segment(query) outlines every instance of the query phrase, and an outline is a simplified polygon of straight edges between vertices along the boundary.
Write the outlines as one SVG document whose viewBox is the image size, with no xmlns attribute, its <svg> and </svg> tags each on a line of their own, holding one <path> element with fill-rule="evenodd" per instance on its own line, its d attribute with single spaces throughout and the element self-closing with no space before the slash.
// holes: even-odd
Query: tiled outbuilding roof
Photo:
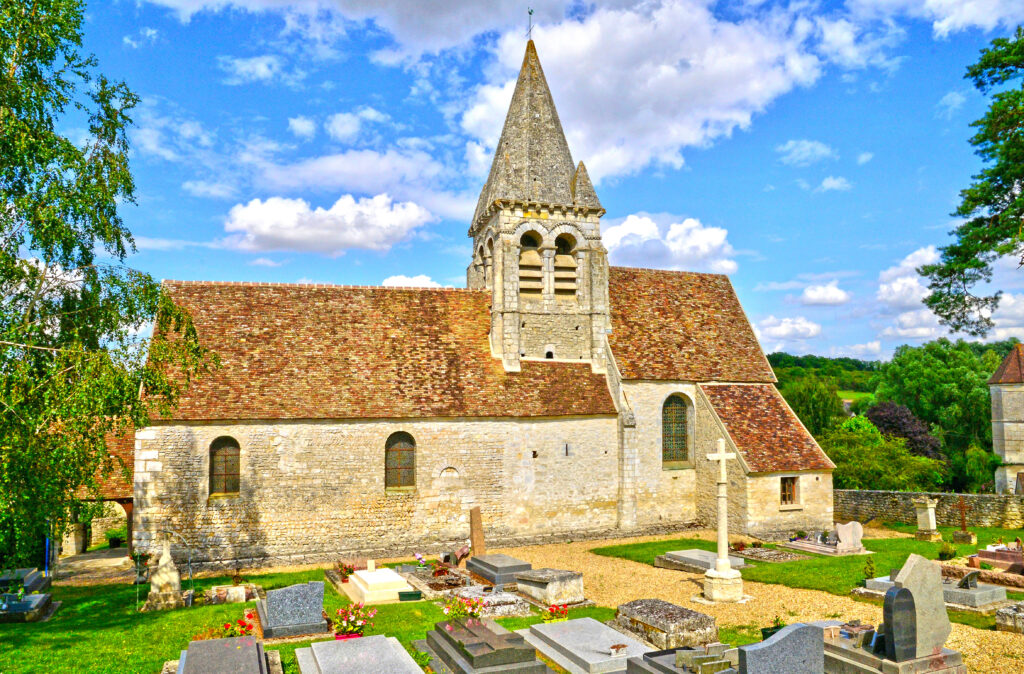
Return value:
<svg viewBox="0 0 1024 674">
<path fill-rule="evenodd" d="M 1024 344 L 1016 344 L 1000 365 L 992 376 L 988 381 L 989 385 L 998 384 L 1015 384 L 1024 383 Z"/>
<path fill-rule="evenodd" d="M 105 476 L 101 473 L 97 475 L 100 483 L 100 495 L 106 499 L 133 499 L 133 491 L 134 451 L 135 446 L 134 431 L 129 431 L 123 434 L 106 434 L 105 439 L 111 462 L 111 472 Z"/>
<path fill-rule="evenodd" d="M 592 374 L 589 363 L 523 362 L 520 373 L 505 373 L 500 359 L 491 355 L 488 337 L 490 327 L 489 294 L 484 291 L 253 283 L 168 282 L 164 284 L 176 303 L 191 311 L 201 341 L 220 356 L 221 367 L 193 383 L 173 416 L 176 420 L 464 417 L 521 417 L 616 414 L 604 376 Z"/>
<path fill-rule="evenodd" d="M 627 380 L 722 381 L 733 382 L 775 382 L 775 377 L 764 355 L 728 278 L 724 275 L 613 267 L 610 271 L 609 290 L 613 331 L 609 340 L 622 377 Z"/>
<path fill-rule="evenodd" d="M 701 389 L 737 447 L 751 472 L 830 470 L 834 465 L 799 421 L 773 384 L 701 384 Z"/>
</svg>

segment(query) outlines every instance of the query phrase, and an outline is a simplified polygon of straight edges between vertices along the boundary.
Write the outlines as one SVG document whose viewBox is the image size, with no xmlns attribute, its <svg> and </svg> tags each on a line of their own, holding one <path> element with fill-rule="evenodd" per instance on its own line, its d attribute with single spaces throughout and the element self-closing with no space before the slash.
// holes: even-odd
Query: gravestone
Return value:
<svg viewBox="0 0 1024 674">
<path fill-rule="evenodd" d="M 382 635 L 375 635 L 350 640 L 314 642 L 310 647 L 297 649 L 295 655 L 301 674 L 337 674 L 341 673 L 378 674 L 422 674 L 423 670 L 416 663 L 396 638 Z"/>
<path fill-rule="evenodd" d="M 514 574 L 518 591 L 546 606 L 555 605 L 568 605 L 581 603 L 585 601 L 583 585 L 583 574 L 579 572 L 546 568 L 541 568 Z"/>
<path fill-rule="evenodd" d="M 918 657 L 917 640 L 916 610 L 914 594 L 908 589 L 903 587 L 892 587 L 886 593 L 883 604 L 883 619 L 885 627 L 885 653 L 887 659 L 897 662 L 907 661 Z"/>
<path fill-rule="evenodd" d="M 306 583 L 268 591 L 265 600 L 260 600 L 257 604 L 257 612 L 265 639 L 292 636 L 326 634 L 331 632 L 327 620 L 323 618 L 324 581 L 310 581 Z"/>
<path fill-rule="evenodd" d="M 1024 634 L 1024 601 L 1019 603 L 996 610 L 996 629 L 1000 631 L 1005 631 Z"/>
<path fill-rule="evenodd" d="M 343 585 L 344 592 L 356 603 L 372 604 L 391 603 L 400 601 L 399 593 L 413 591 L 413 589 L 402 576 L 390 568 L 370 569 L 369 566 L 366 570 L 356 571 L 349 577 L 349 583 Z"/>
<path fill-rule="evenodd" d="M 471 508 L 470 515 L 470 543 L 472 555 L 477 556 L 486 554 L 486 546 L 484 537 L 481 510 L 479 506 Z"/>
<path fill-rule="evenodd" d="M 150 575 L 150 590 L 143 611 L 149 611 L 182 608 L 185 604 L 180 587 L 180 575 L 174 563 L 170 548 L 170 543 L 166 538 L 163 542 L 163 551 Z"/>
<path fill-rule="evenodd" d="M 913 594 L 916 633 L 915 648 L 916 658 L 940 652 L 951 631 L 951 627 L 943 599 L 941 572 L 939 565 L 917 554 L 911 554 L 894 581 L 897 588 L 906 588 Z"/>
<path fill-rule="evenodd" d="M 486 555 L 475 555 L 467 561 L 466 569 L 494 585 L 503 585 L 516 583 L 516 574 L 532 570 L 532 565 L 504 554 L 488 554 Z"/>
<path fill-rule="evenodd" d="M 713 643 L 702 647 L 670 649 L 645 653 L 642 657 L 629 658 L 626 674 L 691 674 L 706 673 L 737 674 L 738 660 L 738 650 L 721 643 Z"/>
<path fill-rule="evenodd" d="M 452 591 L 454 595 L 461 598 L 474 599 L 483 599 L 486 603 L 482 615 L 486 617 L 528 616 L 532 614 L 531 606 L 523 597 L 515 593 L 501 591 L 497 587 L 476 585 Z"/>
<path fill-rule="evenodd" d="M 178 674 L 270 674 L 271 668 L 262 645 L 254 636 L 244 636 L 231 638 L 191 641 L 187 650 L 181 652 L 177 670 Z M 279 664 L 276 671 L 280 671 Z"/>
<path fill-rule="evenodd" d="M 428 632 L 426 638 L 413 644 L 418 651 L 429 654 L 432 659 L 430 665 L 435 672 L 452 672 L 456 674 L 489 674 L 493 673 L 524 674 L 547 674 L 548 667 L 537 659 L 535 648 L 526 643 L 522 635 L 510 632 L 492 621 L 469 618 L 463 618 L 436 624 L 434 629 Z"/>
<path fill-rule="evenodd" d="M 53 602 L 50 593 L 29 594 L 25 595 L 19 601 L 15 594 L 2 593 L 0 597 L 0 623 L 16 623 L 46 621 L 59 607 L 61 602 Z"/>
<path fill-rule="evenodd" d="M 760 643 L 739 647 L 739 672 L 746 674 L 755 674 L 772 672 L 813 673 L 824 672 L 824 639 L 822 627 L 800 623 L 796 623 L 785 627 Z"/>
<path fill-rule="evenodd" d="M 656 557 L 654 565 L 659 568 L 665 568 L 697 573 L 702 573 L 710 569 L 714 569 L 717 561 L 717 554 L 711 551 L 699 549 L 688 549 L 684 550 L 671 551 Z M 730 568 L 735 569 L 748 568 L 742 558 L 729 555 Z"/>
<path fill-rule="evenodd" d="M 856 521 L 852 521 L 845 524 L 837 524 L 835 527 L 836 548 L 837 554 L 859 554 L 866 551 L 862 543 L 863 533 L 863 527 L 861 523 Z"/>
<path fill-rule="evenodd" d="M 646 646 L 591 618 L 583 618 L 563 622 L 535 624 L 526 629 L 518 631 L 532 646 L 571 674 L 601 674 L 626 671 L 628 658 L 641 656 L 649 650 Z"/>
<path fill-rule="evenodd" d="M 640 599 L 618 606 L 614 623 L 663 650 L 684 647 L 695 647 L 717 642 L 718 632 L 714 617 L 658 599 Z"/>
<path fill-rule="evenodd" d="M 937 530 L 935 511 L 938 500 L 923 496 L 913 499 L 916 515 L 918 529 L 914 536 L 918 540 L 936 542 L 941 540 L 941 535 Z"/>
</svg>

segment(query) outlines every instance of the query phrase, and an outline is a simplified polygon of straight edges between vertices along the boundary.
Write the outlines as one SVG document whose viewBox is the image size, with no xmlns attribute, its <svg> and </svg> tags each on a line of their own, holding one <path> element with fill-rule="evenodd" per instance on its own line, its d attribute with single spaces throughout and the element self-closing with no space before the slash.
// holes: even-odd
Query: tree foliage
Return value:
<svg viewBox="0 0 1024 674">
<path fill-rule="evenodd" d="M 785 386 L 780 391 L 790 406 L 807 428 L 812 435 L 817 436 L 833 426 L 836 420 L 844 416 L 844 410 L 834 382 L 810 376 Z"/>
<path fill-rule="evenodd" d="M 0 4 L 0 342 L 0 568 L 32 560 L 44 533 L 58 533 L 61 526 L 89 509 L 88 499 L 98 496 L 98 478 L 128 467 L 117 465 L 106 449 L 105 435 L 147 425 L 151 415 L 168 411 L 189 381 L 215 360 L 200 347 L 189 317 L 175 306 L 151 277 L 123 265 L 135 245 L 119 214 L 120 205 L 133 203 L 134 186 L 128 164 L 127 130 L 137 98 L 126 85 L 96 74 L 96 59 L 81 54 L 83 7 L 81 0 L 31 0 Z M 87 139 L 79 145 L 58 131 L 72 114 L 87 121 Z M 139 337 L 152 324 L 154 338 Z"/>
<path fill-rule="evenodd" d="M 809 376 L 813 376 L 824 379 L 832 379 L 840 389 L 863 392 L 872 391 L 871 380 L 880 363 L 873 361 L 866 361 L 850 358 L 834 358 L 812 355 L 796 356 L 782 352 L 775 352 L 767 356 L 782 387 L 790 384 Z"/>
<path fill-rule="evenodd" d="M 916 455 L 936 459 L 941 459 L 941 442 L 929 433 L 928 426 L 919 419 L 905 406 L 890 402 L 882 402 L 866 409 L 865 417 L 884 434 L 905 439 L 908 451 Z"/>
<path fill-rule="evenodd" d="M 913 454 L 906 448 L 905 439 L 884 435 L 864 417 L 858 416 L 848 419 L 819 438 L 821 447 L 836 465 L 833 475 L 833 486 L 838 489 L 861 489 L 907 491 L 936 491 L 944 481 L 943 462 Z"/>
<path fill-rule="evenodd" d="M 1007 86 L 1024 76 L 1024 29 L 1018 27 L 1012 38 L 997 38 L 982 52 L 978 62 L 968 67 L 966 76 L 983 94 L 991 94 L 991 103 L 984 117 L 971 124 L 977 131 L 970 141 L 986 166 L 960 194 L 961 203 L 953 214 L 967 220 L 953 231 L 956 241 L 942 249 L 939 263 L 923 266 L 919 271 L 928 278 L 931 291 L 925 302 L 941 321 L 955 330 L 977 335 L 987 334 L 992 328 L 991 312 L 998 306 L 1000 291 L 987 295 L 976 294 L 976 288 L 991 279 L 993 264 L 1000 256 L 1020 255 L 1024 249 L 1022 226 L 1024 219 L 1024 87 Z"/>
</svg>

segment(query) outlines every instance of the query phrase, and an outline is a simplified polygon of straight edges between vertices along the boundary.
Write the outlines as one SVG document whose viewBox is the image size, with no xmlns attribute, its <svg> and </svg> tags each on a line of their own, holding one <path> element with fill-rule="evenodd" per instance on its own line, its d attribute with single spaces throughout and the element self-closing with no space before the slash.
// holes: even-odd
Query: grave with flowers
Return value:
<svg viewBox="0 0 1024 674">
<path fill-rule="evenodd" d="M 372 608 L 367 609 L 363 603 L 351 604 L 338 609 L 333 617 L 327 618 L 335 635 L 335 640 L 345 640 L 363 637 L 366 628 L 374 626 L 372 620 L 377 614 L 377 609 Z"/>
</svg>

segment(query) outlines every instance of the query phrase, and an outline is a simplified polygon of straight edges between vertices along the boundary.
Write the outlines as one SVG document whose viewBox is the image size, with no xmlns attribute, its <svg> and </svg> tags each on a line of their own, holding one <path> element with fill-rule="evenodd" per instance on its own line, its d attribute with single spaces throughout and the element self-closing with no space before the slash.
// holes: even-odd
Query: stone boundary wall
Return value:
<svg viewBox="0 0 1024 674">
<path fill-rule="evenodd" d="M 1024 495 L 1006 494 L 995 495 L 988 494 L 929 493 L 862 490 L 838 490 L 834 492 L 834 519 L 843 522 L 855 520 L 863 522 L 873 519 L 916 524 L 916 515 L 912 500 L 923 495 L 940 500 L 936 507 L 936 519 L 939 525 L 960 526 L 959 497 L 963 496 L 968 507 L 967 516 L 968 526 L 985 526 L 1015 529 L 1024 527 Z"/>
</svg>

